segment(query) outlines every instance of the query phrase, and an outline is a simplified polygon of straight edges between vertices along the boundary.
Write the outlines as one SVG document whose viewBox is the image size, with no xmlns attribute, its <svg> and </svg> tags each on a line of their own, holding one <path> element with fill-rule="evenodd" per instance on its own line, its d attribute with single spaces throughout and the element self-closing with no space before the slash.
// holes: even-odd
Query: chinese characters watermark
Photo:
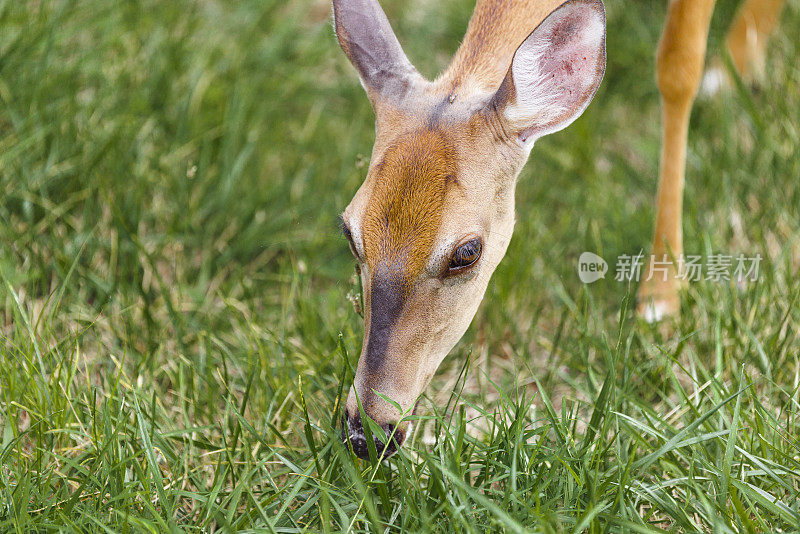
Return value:
<svg viewBox="0 0 800 534">
<path fill-rule="evenodd" d="M 657 280 L 667 281 L 669 277 L 690 282 L 703 280 L 717 282 L 735 281 L 740 282 L 754 282 L 758 280 L 761 255 L 749 256 L 741 253 L 736 255 L 712 253 L 705 257 L 698 255 L 680 255 L 675 258 L 665 255 L 658 257 L 654 255 L 647 257 L 640 253 L 636 255 L 623 254 L 617 257 L 614 267 L 614 279 L 619 282 L 635 282 Z M 609 269 L 609 264 L 600 256 L 591 252 L 585 252 L 580 255 L 578 263 L 578 274 L 581 281 L 588 284 L 604 278 Z"/>
</svg>

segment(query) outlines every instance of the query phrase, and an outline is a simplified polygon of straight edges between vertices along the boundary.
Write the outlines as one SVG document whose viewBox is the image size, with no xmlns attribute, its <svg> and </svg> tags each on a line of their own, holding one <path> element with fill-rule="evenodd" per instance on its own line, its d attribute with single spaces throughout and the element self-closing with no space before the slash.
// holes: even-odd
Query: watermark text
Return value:
<svg viewBox="0 0 800 534">
<path fill-rule="evenodd" d="M 759 268 L 762 258 L 760 254 L 750 255 L 742 254 L 723 254 L 713 253 L 706 256 L 696 255 L 681 255 L 674 257 L 665 254 L 660 256 L 654 255 L 646 256 L 642 253 L 635 255 L 623 254 L 614 259 L 614 280 L 621 282 L 635 282 L 657 280 L 666 281 L 671 278 L 689 282 L 701 281 L 724 282 L 732 280 L 738 282 L 756 282 L 759 278 Z M 581 254 L 578 261 L 578 274 L 581 281 L 588 284 L 605 277 L 609 269 L 609 263 L 599 255 L 588 251 Z"/>
</svg>

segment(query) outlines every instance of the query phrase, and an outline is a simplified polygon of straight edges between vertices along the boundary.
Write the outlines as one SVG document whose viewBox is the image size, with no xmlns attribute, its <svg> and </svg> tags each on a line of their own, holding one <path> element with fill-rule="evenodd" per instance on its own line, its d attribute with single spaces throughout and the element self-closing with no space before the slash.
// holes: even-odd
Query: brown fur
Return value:
<svg viewBox="0 0 800 534">
<path fill-rule="evenodd" d="M 381 160 L 375 167 L 373 175 L 374 187 L 365 215 L 363 227 L 366 260 L 373 272 L 381 261 L 393 265 L 402 265 L 404 276 L 411 280 L 422 271 L 426 263 L 442 218 L 442 207 L 448 187 L 455 182 L 456 170 L 454 149 L 443 133 L 434 129 L 422 129 L 400 137 L 385 151 Z"/>
</svg>

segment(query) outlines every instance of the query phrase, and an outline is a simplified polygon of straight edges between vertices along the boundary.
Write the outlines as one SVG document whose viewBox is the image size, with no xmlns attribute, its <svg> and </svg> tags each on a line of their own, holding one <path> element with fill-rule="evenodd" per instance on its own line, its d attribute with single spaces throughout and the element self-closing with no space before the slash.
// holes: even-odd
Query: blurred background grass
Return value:
<svg viewBox="0 0 800 534">
<path fill-rule="evenodd" d="M 74 531 L 128 525 L 132 530 L 219 529 L 375 529 L 379 523 L 437 529 L 439 513 L 468 514 L 449 500 L 461 487 L 432 466 L 454 458 L 453 442 L 435 439 L 449 423 L 440 417 L 418 433 L 415 452 L 373 470 L 337 449 L 330 423 L 342 379 L 349 380 L 360 348 L 362 324 L 346 297 L 352 289 L 353 262 L 335 221 L 363 179 L 373 139 L 373 116 L 359 83 L 332 35 L 328 1 L 0 1 L 0 319 L 2 323 L 0 517 L 5 530 L 37 531 L 54 522 Z M 473 325 L 429 387 L 429 413 L 447 399 L 469 354 L 471 363 L 463 393 L 473 415 L 497 408 L 506 424 L 520 418 L 500 392 L 523 391 L 541 408 L 540 394 L 550 394 L 557 419 L 533 417 L 534 435 L 562 435 L 558 425 L 586 439 L 585 425 L 606 380 L 615 392 L 598 413 L 611 429 L 602 457 L 613 465 L 628 454 L 654 452 L 674 435 L 659 425 L 692 425 L 706 404 L 717 407 L 724 392 L 750 388 L 750 452 L 765 462 L 783 462 L 788 489 L 769 477 L 761 492 L 781 486 L 790 513 L 745 495 L 698 510 L 698 526 L 789 525 L 798 516 L 797 419 L 800 233 L 800 44 L 793 30 L 800 22 L 800 7 L 790 0 L 769 50 L 767 76 L 756 88 L 739 86 L 698 102 L 692 119 L 684 226 L 687 253 L 762 254 L 761 281 L 746 288 L 709 282 L 694 284 L 686 294 L 683 318 L 666 329 L 631 322 L 629 288 L 610 277 L 587 288 L 576 278 L 576 258 L 587 249 L 608 259 L 649 249 L 660 137 L 653 57 L 665 10 L 664 2 L 608 2 L 608 70 L 600 91 L 584 116 L 566 131 L 539 141 L 517 187 L 517 231 Z M 520 501 L 542 500 L 523 515 L 492 491 L 508 482 L 486 476 L 479 496 L 463 492 L 482 519 L 463 530 L 540 524 L 577 529 L 582 506 L 598 505 L 587 526 L 623 516 L 643 528 L 691 528 L 693 517 L 652 496 L 618 497 L 610 512 L 584 493 L 569 493 L 570 476 L 585 490 L 586 473 L 550 472 L 565 487 L 540 487 L 535 472 L 556 467 L 555 455 L 529 463 L 530 485 L 513 485 Z M 472 10 L 471 1 L 387 0 L 382 3 L 413 63 L 432 78 L 457 48 Z M 492 435 L 510 439 L 489 419 L 473 421 L 472 455 L 491 458 Z M 736 3 L 721 1 L 712 31 L 709 59 L 722 58 L 720 42 Z M 623 455 L 617 411 L 660 431 L 631 438 Z M 690 475 L 685 461 L 673 471 L 655 464 L 636 483 Z M 696 408 L 672 420 L 693 383 Z M 314 479 L 296 476 L 319 466 L 319 450 L 330 463 Z M 708 490 L 701 484 L 684 490 L 686 502 Z M 719 425 L 733 429 L 733 404 Z M 766 411 L 783 422 L 764 430 Z M 423 513 L 409 503 L 416 499 L 433 507 Z M 725 442 L 709 453 L 727 458 Z M 767 469 L 742 459 L 739 468 Z M 511 514 L 510 523 L 490 503 Z"/>
</svg>

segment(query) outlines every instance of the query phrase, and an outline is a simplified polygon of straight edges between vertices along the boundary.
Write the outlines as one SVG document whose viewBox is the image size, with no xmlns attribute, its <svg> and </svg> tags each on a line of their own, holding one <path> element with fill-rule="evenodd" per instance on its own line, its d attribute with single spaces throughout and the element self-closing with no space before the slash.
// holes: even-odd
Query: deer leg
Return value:
<svg viewBox="0 0 800 534">
<path fill-rule="evenodd" d="M 663 137 L 660 164 L 660 178 L 657 196 L 657 212 L 652 253 L 647 268 L 642 272 L 643 280 L 639 290 L 638 313 L 650 322 L 679 313 L 679 293 L 681 282 L 678 277 L 679 260 L 683 253 L 681 221 L 688 127 L 692 105 L 702 77 L 709 24 L 715 0 L 670 0 L 666 24 L 658 48 L 656 69 L 658 86 L 661 96 Z M 655 268 L 652 261 L 670 263 Z"/>
<path fill-rule="evenodd" d="M 743 78 L 748 79 L 760 76 L 763 72 L 766 47 L 769 37 L 777 25 L 785 0 L 746 0 L 740 7 L 727 36 L 726 43 L 736 69 Z"/>
</svg>

